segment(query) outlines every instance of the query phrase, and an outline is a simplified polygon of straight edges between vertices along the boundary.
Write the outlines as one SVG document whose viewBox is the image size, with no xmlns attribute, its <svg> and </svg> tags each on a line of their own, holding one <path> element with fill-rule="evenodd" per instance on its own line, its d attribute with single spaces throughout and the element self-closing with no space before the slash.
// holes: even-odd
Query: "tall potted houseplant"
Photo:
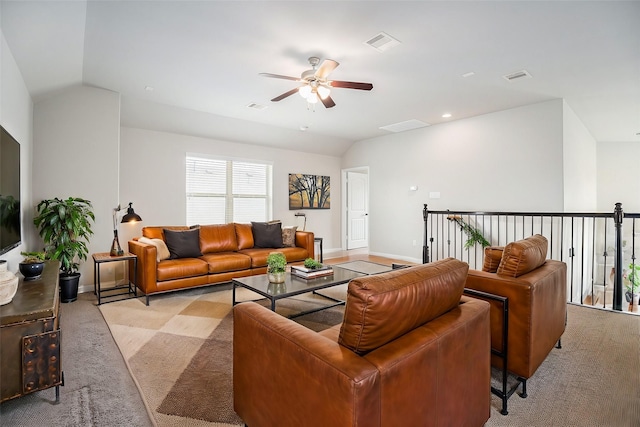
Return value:
<svg viewBox="0 0 640 427">
<path fill-rule="evenodd" d="M 45 251 L 49 259 L 60 261 L 60 276 L 61 302 L 71 302 L 77 300 L 78 287 L 80 276 L 78 269 L 80 261 L 86 260 L 88 253 L 88 247 L 89 237 L 93 234 L 92 223 L 95 219 L 91 202 L 85 199 L 70 197 L 66 199 L 53 198 L 41 201 L 37 206 L 37 214 L 34 219 L 34 223 L 45 243 Z"/>
</svg>

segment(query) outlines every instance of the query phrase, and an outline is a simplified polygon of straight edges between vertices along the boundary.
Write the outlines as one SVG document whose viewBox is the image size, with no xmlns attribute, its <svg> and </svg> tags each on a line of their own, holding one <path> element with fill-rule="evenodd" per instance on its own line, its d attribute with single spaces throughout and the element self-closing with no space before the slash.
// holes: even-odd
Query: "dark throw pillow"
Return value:
<svg viewBox="0 0 640 427">
<path fill-rule="evenodd" d="M 165 240 L 170 253 L 170 259 L 187 258 L 196 258 L 201 256 L 199 233 L 200 231 L 198 228 L 186 231 L 175 231 L 164 229 Z"/>
<path fill-rule="evenodd" d="M 283 246 L 282 232 L 281 223 L 252 222 L 252 231 L 254 239 L 254 247 L 261 248 L 282 248 Z"/>
</svg>

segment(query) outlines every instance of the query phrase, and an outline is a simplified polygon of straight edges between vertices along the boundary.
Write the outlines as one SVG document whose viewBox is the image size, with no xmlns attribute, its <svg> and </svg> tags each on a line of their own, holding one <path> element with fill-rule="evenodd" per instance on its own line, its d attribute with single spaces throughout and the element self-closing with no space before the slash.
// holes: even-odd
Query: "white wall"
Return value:
<svg viewBox="0 0 640 427">
<path fill-rule="evenodd" d="M 9 270 L 17 273 L 19 262 L 23 259 L 19 252 L 35 249 L 35 239 L 31 238 L 34 228 L 31 220 L 32 216 L 31 208 L 32 204 L 31 189 L 32 185 L 31 166 L 33 139 L 32 133 L 33 115 L 33 104 L 20 71 L 2 33 L 0 31 L 0 124 L 20 143 L 21 161 L 21 183 L 20 196 L 21 200 L 22 244 L 16 248 L 2 255 L 0 259 L 7 260 Z"/>
<path fill-rule="evenodd" d="M 42 199 L 77 197 L 85 198 L 92 202 L 96 219 L 93 228 L 94 233 L 89 244 L 89 253 L 108 252 L 113 238 L 112 211 L 118 202 L 118 159 L 120 120 L 120 97 L 118 93 L 97 88 L 81 86 L 69 89 L 35 105 L 34 114 L 33 199 L 36 206 Z M 93 283 L 93 262 L 90 256 L 80 267 L 81 276 L 80 285 L 84 287 Z"/>
<path fill-rule="evenodd" d="M 567 103 L 563 101 L 563 167 L 564 189 L 564 211 L 569 212 L 594 212 L 597 208 L 597 187 L 596 142 L 584 125 Z"/>
<path fill-rule="evenodd" d="M 624 211 L 630 213 L 640 213 L 640 144 L 631 142 L 598 142 L 597 147 L 597 193 L 598 197 L 597 207 L 599 211 L 612 212 L 616 202 L 621 202 Z"/>
<path fill-rule="evenodd" d="M 131 226 L 123 225 L 121 229 L 121 242 L 123 246 L 130 237 L 139 236 L 141 226 L 164 225 L 181 225 L 186 223 L 185 168 L 185 153 L 200 153 L 208 155 L 273 162 L 273 219 L 281 219 L 284 225 L 303 225 L 293 216 L 297 211 L 288 210 L 288 173 L 301 173 L 331 176 L 331 210 L 306 210 L 307 220 L 307 230 L 324 239 L 324 250 L 329 251 L 340 246 L 340 158 L 203 138 L 177 134 L 122 127 L 121 132 L 121 175 L 120 199 L 123 204 L 133 201 L 136 212 L 143 218 L 143 223 Z"/>
<path fill-rule="evenodd" d="M 546 102 L 358 142 L 343 157 L 342 168 L 370 166 L 370 248 L 373 253 L 393 255 L 417 261 L 421 260 L 423 228 L 422 208 L 425 203 L 433 210 L 453 209 L 479 211 L 563 211 L 563 147 L 562 99 Z M 440 192 L 440 199 L 429 199 L 429 192 Z M 418 191 L 409 192 L 409 186 L 418 185 Z"/>
</svg>

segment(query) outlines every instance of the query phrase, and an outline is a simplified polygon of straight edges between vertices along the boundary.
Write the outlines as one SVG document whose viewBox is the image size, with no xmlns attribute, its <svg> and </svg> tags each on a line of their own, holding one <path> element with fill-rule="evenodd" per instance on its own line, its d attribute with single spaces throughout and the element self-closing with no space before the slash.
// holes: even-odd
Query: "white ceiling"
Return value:
<svg viewBox="0 0 640 427">
<path fill-rule="evenodd" d="M 485 1 L 475 2 L 439 1 L 12 1 L 0 0 L 1 29 L 35 102 L 66 87 L 81 84 L 103 88 L 122 93 L 122 125 L 339 155 L 354 141 L 389 134 L 378 127 L 408 120 L 421 120 L 431 125 L 563 97 L 598 141 L 640 141 L 640 29 L 640 2 L 602 1 Z M 258 76 L 262 72 L 295 76 L 310 68 L 307 57 L 333 58 L 341 64 L 331 75 L 332 79 L 374 83 L 372 92 L 335 88 L 331 92 L 337 106 L 328 110 L 318 103 L 313 112 L 298 94 L 274 104 L 270 99 L 295 87 L 296 82 Z M 402 44 L 382 53 L 363 43 L 383 30 Z M 534 77 L 510 82 L 501 76 L 525 69 Z M 262 111 L 246 107 L 251 102 L 268 106 Z M 447 111 L 453 118 L 441 118 Z"/>
</svg>

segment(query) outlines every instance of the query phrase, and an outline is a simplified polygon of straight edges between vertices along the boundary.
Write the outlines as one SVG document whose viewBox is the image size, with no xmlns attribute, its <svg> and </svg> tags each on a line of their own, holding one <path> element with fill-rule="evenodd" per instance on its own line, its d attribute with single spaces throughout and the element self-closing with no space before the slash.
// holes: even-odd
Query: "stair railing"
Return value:
<svg viewBox="0 0 640 427">
<path fill-rule="evenodd" d="M 623 304 L 623 283 L 629 283 L 628 265 L 630 271 L 635 265 L 636 244 L 640 244 L 640 239 L 636 239 L 636 222 L 640 214 L 624 213 L 621 203 L 616 203 L 614 210 L 609 213 L 522 212 L 430 211 L 425 203 L 423 211 L 424 226 L 423 263 L 429 262 L 448 257 L 453 257 L 469 263 L 471 269 L 482 269 L 484 248 L 475 238 L 475 231 L 482 235 L 490 246 L 504 246 L 510 242 L 536 234 L 544 235 L 549 240 L 548 258 L 567 262 L 567 293 L 569 302 L 583 304 L 621 311 Z"/>
</svg>

